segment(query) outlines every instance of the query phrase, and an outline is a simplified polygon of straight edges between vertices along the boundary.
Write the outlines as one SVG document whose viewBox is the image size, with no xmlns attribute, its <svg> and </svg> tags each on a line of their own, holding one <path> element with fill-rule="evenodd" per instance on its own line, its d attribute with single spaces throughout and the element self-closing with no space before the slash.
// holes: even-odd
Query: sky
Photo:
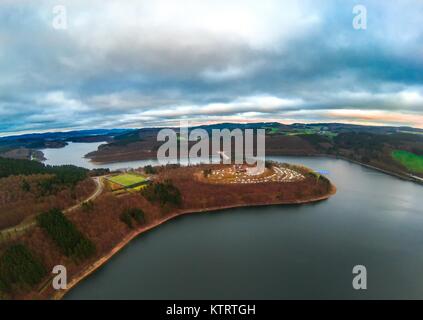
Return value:
<svg viewBox="0 0 423 320">
<path fill-rule="evenodd" d="M 283 123 L 340 122 L 361 124 L 423 127 L 423 0 L 384 1 L 316 0 L 291 1 L 255 0 L 158 0 L 120 1 L 108 0 L 1 0 L 0 5 L 0 136 L 18 133 L 101 128 L 132 128 L 175 125 L 181 118 L 193 123 L 277 121 Z M 358 15 L 352 9 L 359 3 L 367 10 L 366 30 L 353 28 L 353 19 Z"/>
</svg>

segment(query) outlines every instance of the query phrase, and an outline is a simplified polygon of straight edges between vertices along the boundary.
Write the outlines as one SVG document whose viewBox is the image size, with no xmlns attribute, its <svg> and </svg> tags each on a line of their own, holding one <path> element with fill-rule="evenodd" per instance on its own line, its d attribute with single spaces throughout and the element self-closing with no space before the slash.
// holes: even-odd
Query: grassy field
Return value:
<svg viewBox="0 0 423 320">
<path fill-rule="evenodd" d="M 413 172 L 419 173 L 423 173 L 423 156 L 420 156 L 410 152 L 399 150 L 397 150 L 392 152 L 392 157 L 399 162 L 409 170 Z"/>
<path fill-rule="evenodd" d="M 320 131 L 316 129 L 312 128 L 314 129 L 300 129 L 290 132 L 289 132 L 285 134 L 289 136 L 308 135 L 319 134 L 323 136 L 325 136 L 329 138 L 333 138 L 334 137 L 338 134 L 330 131 Z"/>
<path fill-rule="evenodd" d="M 122 174 L 108 178 L 108 180 L 114 183 L 121 185 L 125 187 L 129 187 L 131 186 L 145 181 L 146 179 L 144 176 L 135 174 L 125 173 L 126 174 Z"/>
<path fill-rule="evenodd" d="M 408 131 L 399 131 L 400 133 L 415 134 L 419 135 L 423 135 L 423 132 Z"/>
<path fill-rule="evenodd" d="M 275 134 L 279 132 L 279 129 L 277 128 L 269 127 L 265 127 L 262 129 L 265 129 L 267 134 L 271 135 Z"/>
</svg>

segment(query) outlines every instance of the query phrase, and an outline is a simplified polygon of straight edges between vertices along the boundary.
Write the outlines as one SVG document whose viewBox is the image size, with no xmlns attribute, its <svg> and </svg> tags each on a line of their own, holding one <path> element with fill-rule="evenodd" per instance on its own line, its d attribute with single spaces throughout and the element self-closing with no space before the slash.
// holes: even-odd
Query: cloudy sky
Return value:
<svg viewBox="0 0 423 320">
<path fill-rule="evenodd" d="M 295 122 L 343 122 L 369 124 L 408 125 L 423 128 L 423 0 L 384 1 L 314 0 L 310 1 L 236 0 L 140 0 L 136 1 L 76 0 L 0 0 L 0 134 L 91 128 L 113 128 L 173 125 L 181 118 L 197 123 L 264 121 Z M 367 30 L 353 29 L 353 7 L 359 3 L 367 8 Z M 59 4 L 66 9 L 66 30 L 62 23 Z"/>
</svg>

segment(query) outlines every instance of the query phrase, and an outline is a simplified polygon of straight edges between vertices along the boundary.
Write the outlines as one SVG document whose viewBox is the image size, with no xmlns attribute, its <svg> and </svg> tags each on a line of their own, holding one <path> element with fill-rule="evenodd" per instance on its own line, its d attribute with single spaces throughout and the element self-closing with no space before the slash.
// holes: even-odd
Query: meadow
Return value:
<svg viewBox="0 0 423 320">
<path fill-rule="evenodd" d="M 144 176 L 136 174 L 129 173 L 126 173 L 115 176 L 109 177 L 108 180 L 114 183 L 121 185 L 125 187 L 130 187 L 134 185 L 136 185 L 145 181 L 146 179 Z"/>
<path fill-rule="evenodd" d="M 399 162 L 404 166 L 410 171 L 418 173 L 423 173 L 423 156 L 417 155 L 413 153 L 405 151 L 399 150 L 397 150 L 392 152 L 392 156 L 395 160 Z"/>
</svg>

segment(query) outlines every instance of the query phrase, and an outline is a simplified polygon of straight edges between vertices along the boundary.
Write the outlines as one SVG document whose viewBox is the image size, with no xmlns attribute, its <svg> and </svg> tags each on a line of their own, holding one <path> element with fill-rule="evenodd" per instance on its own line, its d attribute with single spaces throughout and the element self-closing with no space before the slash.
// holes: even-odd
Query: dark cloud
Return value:
<svg viewBox="0 0 423 320">
<path fill-rule="evenodd" d="M 32 1 L 5 1 L 0 4 L 0 109 L 0 129 L 2 133 L 74 128 L 138 126 L 166 124 L 181 118 L 188 118 L 198 122 L 271 120 L 288 121 L 348 121 L 398 124 L 423 125 L 423 2 L 408 0 L 401 3 L 374 1 L 361 1 L 367 8 L 368 30 L 355 30 L 352 26 L 354 1 L 290 1 L 236 1 L 182 2 L 161 0 L 124 2 L 112 1 L 63 1 L 68 13 L 68 30 L 55 30 L 51 25 L 54 1 L 43 0 L 36 3 Z"/>
</svg>

